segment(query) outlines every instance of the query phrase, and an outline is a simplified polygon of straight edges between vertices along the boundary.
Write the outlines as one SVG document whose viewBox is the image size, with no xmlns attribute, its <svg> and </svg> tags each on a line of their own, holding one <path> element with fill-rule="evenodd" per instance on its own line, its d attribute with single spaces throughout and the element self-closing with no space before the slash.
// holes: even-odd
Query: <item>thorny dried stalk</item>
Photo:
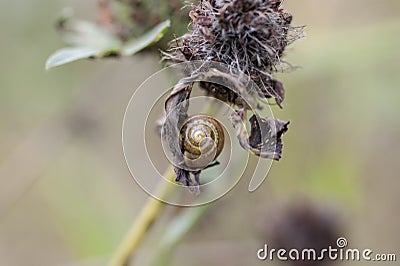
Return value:
<svg viewBox="0 0 400 266">
<path fill-rule="evenodd" d="M 236 110 L 231 116 L 233 125 L 237 130 L 237 135 L 240 145 L 260 157 L 280 160 L 282 151 L 282 135 L 287 131 L 289 122 L 270 117 L 263 118 L 256 114 L 256 110 L 249 110 L 248 99 L 258 102 L 257 106 L 263 105 L 257 97 L 264 98 L 274 98 L 278 106 L 282 107 L 285 91 L 282 83 L 272 77 L 274 73 L 280 71 L 285 63 L 281 59 L 287 45 L 298 39 L 302 36 L 302 27 L 291 27 L 292 15 L 284 11 L 281 6 L 282 0 L 205 0 L 196 5 L 190 4 L 191 10 L 189 14 L 192 21 L 189 32 L 171 42 L 169 51 L 163 52 L 164 60 L 170 63 L 176 63 L 200 61 L 220 63 L 229 67 L 231 73 L 230 78 L 220 72 L 224 84 L 231 84 L 232 79 L 237 80 L 235 87 L 243 89 L 233 90 L 227 86 L 203 80 L 199 83 L 201 88 L 206 91 L 209 96 L 217 98 L 231 104 Z M 178 83 L 166 101 L 165 110 L 168 115 L 163 128 L 170 134 L 177 134 L 183 122 L 187 117 L 188 101 L 195 81 L 199 81 L 200 67 Z M 184 169 L 175 165 L 176 181 L 187 186 L 199 186 L 198 178 L 201 171 L 192 172 Z M 247 121 L 247 111 L 253 111 L 253 115 L 250 119 L 251 130 L 249 135 L 245 126 Z M 180 157 L 179 145 L 173 152 L 174 156 Z M 254 87 L 248 85 L 253 82 L 257 87 L 256 97 L 253 93 Z M 195 175 L 195 180 L 190 179 L 190 174 Z M 242 74 L 236 76 L 233 72 Z M 248 77 L 247 81 L 242 77 Z"/>
</svg>

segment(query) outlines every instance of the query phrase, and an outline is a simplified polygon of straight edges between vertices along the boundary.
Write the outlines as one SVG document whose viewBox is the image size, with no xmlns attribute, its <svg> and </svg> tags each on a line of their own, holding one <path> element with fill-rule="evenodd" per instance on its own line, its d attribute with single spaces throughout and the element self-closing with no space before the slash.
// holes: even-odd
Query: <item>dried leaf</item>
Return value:
<svg viewBox="0 0 400 266">
<path fill-rule="evenodd" d="M 179 133 L 180 129 L 184 122 L 188 117 L 187 111 L 189 106 L 189 102 L 188 100 L 193 86 L 193 82 L 192 78 L 184 78 L 176 85 L 165 102 L 165 108 L 164 123 L 162 129 L 165 140 L 168 145 L 173 157 L 175 176 L 175 181 L 190 188 L 193 193 L 198 194 L 200 190 L 196 187 L 200 186 L 197 181 L 193 181 L 190 176 L 190 171 L 183 169 L 183 164 L 184 162 L 182 148 L 180 142 Z M 200 172 L 196 173 L 195 178 L 199 179 Z"/>
<path fill-rule="evenodd" d="M 271 117 L 262 118 L 254 114 L 249 120 L 251 125 L 251 131 L 249 136 L 245 125 L 246 115 L 246 109 L 235 110 L 231 115 L 232 123 L 237 131 L 237 137 L 241 146 L 245 149 L 254 153 L 254 154 L 263 158 L 267 158 L 277 160 L 281 159 L 282 147 L 283 146 L 281 137 L 288 129 L 289 121 L 284 121 Z"/>
<path fill-rule="evenodd" d="M 268 158 L 276 160 L 280 160 L 282 153 L 282 148 L 283 146 L 281 137 L 288 129 L 289 121 L 283 121 L 276 118 L 270 117 L 263 118 L 253 115 L 250 119 L 251 129 L 251 133 L 249 137 L 249 145 L 251 146 L 251 150 L 257 155 L 263 158 Z"/>
</svg>

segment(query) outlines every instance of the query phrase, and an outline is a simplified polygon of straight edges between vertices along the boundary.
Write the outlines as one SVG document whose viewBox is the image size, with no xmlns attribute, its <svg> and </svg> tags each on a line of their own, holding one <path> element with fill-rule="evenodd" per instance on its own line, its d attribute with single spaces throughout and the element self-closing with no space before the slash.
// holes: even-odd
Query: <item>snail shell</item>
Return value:
<svg viewBox="0 0 400 266">
<path fill-rule="evenodd" d="M 184 157 L 185 166 L 194 171 L 204 169 L 218 157 L 222 151 L 224 144 L 224 135 L 223 126 L 214 118 L 210 116 L 201 114 L 190 117 L 184 122 L 180 131 L 181 146 Z"/>
</svg>

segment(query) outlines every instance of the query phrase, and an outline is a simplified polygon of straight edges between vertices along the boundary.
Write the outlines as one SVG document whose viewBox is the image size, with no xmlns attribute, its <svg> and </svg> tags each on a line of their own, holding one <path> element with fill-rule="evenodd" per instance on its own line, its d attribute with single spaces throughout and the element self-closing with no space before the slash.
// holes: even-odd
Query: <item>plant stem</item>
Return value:
<svg viewBox="0 0 400 266">
<path fill-rule="evenodd" d="M 161 211 L 164 203 L 157 199 L 150 197 L 129 231 L 126 235 L 124 240 L 119 247 L 112 257 L 108 265 L 111 266 L 126 266 L 130 258 L 141 242 L 152 223 L 157 217 Z M 171 186 L 168 186 L 168 182 L 161 182 L 154 194 L 157 198 L 160 198 L 167 194 L 170 190 Z M 170 166 L 165 173 L 165 177 L 169 180 L 173 180 L 174 176 L 173 166 Z"/>
<path fill-rule="evenodd" d="M 161 182 L 157 188 L 154 194 L 155 198 L 150 197 L 129 231 L 126 235 L 124 240 L 118 248 L 112 257 L 108 265 L 109 266 L 126 266 L 128 263 L 130 258 L 141 242 L 148 230 L 150 226 L 160 213 L 165 203 L 161 202 L 158 198 L 164 198 L 171 190 L 172 186 L 168 186 L 168 182 Z M 175 173 L 172 165 L 165 171 L 164 177 L 168 180 L 174 182 Z M 210 104 L 204 109 L 204 113 L 210 114 L 217 113 L 220 108 L 212 104 Z"/>
</svg>

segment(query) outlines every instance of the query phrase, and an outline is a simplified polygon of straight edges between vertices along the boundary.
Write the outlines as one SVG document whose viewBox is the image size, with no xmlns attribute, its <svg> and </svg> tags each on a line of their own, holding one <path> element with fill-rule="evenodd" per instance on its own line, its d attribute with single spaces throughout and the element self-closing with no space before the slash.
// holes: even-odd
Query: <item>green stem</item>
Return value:
<svg viewBox="0 0 400 266">
<path fill-rule="evenodd" d="M 130 258 L 141 242 L 149 229 L 150 226 L 160 213 L 165 204 L 157 199 L 164 198 L 174 186 L 169 186 L 169 182 L 161 182 L 156 190 L 154 194 L 155 198 L 150 197 L 129 231 L 126 235 L 125 238 L 112 257 L 108 265 L 109 266 L 126 266 Z M 174 182 L 175 173 L 172 165 L 165 171 L 164 177 Z M 210 114 L 218 112 L 219 107 L 210 103 L 204 110 L 206 113 Z"/>
<path fill-rule="evenodd" d="M 124 240 L 119 247 L 112 257 L 108 265 L 111 266 L 126 266 L 130 258 L 133 253 L 137 248 L 141 242 L 148 230 L 153 221 L 155 220 L 161 211 L 165 203 L 164 203 L 159 200 L 150 197 L 129 231 L 126 235 Z M 167 195 L 170 190 L 171 186 L 168 186 L 168 182 L 161 182 L 154 195 L 158 198 L 162 198 L 163 196 Z M 171 165 L 166 172 L 165 177 L 169 180 L 173 180 L 174 174 L 173 168 Z"/>
</svg>

